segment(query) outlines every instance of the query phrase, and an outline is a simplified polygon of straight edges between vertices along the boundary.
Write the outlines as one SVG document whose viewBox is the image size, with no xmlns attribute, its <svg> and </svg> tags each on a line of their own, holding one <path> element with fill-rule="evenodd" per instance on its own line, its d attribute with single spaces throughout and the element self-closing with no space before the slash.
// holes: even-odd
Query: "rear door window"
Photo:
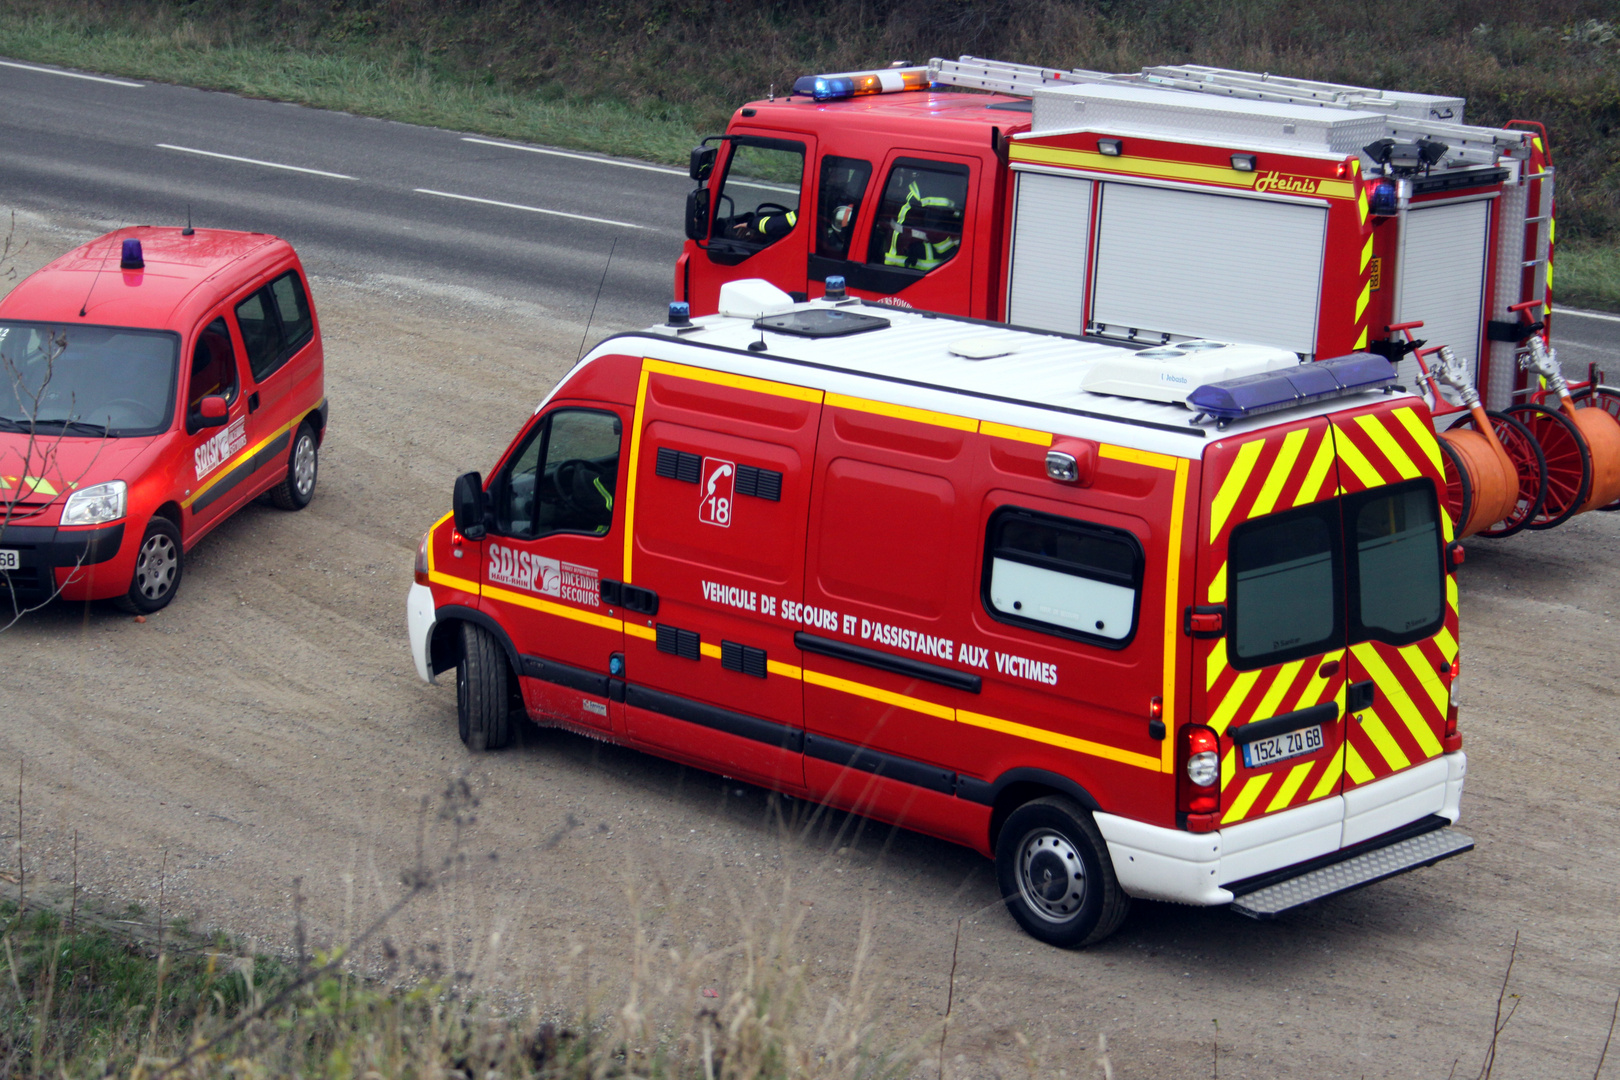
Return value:
<svg viewBox="0 0 1620 1080">
<path fill-rule="evenodd" d="M 1126 645 L 1135 630 L 1143 561 L 1142 547 L 1130 533 L 1098 525 L 1020 509 L 998 511 L 988 527 L 982 599 L 989 613 L 999 620 L 1114 647 Z"/>
<path fill-rule="evenodd" d="M 1349 560 L 1350 632 L 1352 642 L 1374 640 L 1395 645 L 1407 644 L 1437 632 L 1445 618 L 1443 545 L 1434 486 L 1429 480 L 1415 480 L 1408 483 L 1375 489 L 1344 497 L 1345 527 L 1348 541 L 1354 545 L 1353 557 Z"/>
<path fill-rule="evenodd" d="M 874 265 L 928 272 L 946 263 L 960 252 L 970 172 L 968 166 L 945 162 L 900 158 L 893 165 L 885 182 L 869 242 L 867 262 Z"/>
<path fill-rule="evenodd" d="M 1228 568 L 1231 596 L 1228 660 L 1235 669 L 1250 670 L 1342 648 L 1344 639 L 1343 566 L 1339 501 L 1334 499 L 1284 513 L 1254 519 L 1233 529 L 1229 543 Z"/>
</svg>

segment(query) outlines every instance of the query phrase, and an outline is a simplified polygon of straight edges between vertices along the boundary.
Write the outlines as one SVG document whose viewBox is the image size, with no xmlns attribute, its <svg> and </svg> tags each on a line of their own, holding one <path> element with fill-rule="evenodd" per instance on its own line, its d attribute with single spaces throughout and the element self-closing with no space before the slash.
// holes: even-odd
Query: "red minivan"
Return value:
<svg viewBox="0 0 1620 1080">
<path fill-rule="evenodd" d="M 267 234 L 141 226 L 118 230 L 65 254 L 28 277 L 0 302 L 0 605 L 16 614 L 59 596 L 69 600 L 113 599 L 128 611 L 153 612 L 169 604 L 180 586 L 186 551 L 240 506 L 265 493 L 280 509 L 301 510 L 313 497 L 327 415 L 321 335 L 301 262 L 289 243 Z"/>
</svg>

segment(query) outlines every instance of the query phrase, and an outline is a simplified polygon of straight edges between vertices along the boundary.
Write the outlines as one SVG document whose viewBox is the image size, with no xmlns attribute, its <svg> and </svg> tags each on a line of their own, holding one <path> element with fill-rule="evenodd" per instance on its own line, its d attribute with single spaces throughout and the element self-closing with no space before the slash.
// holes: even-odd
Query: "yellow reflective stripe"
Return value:
<svg viewBox="0 0 1620 1080">
<path fill-rule="evenodd" d="M 1042 446 L 1052 446 L 1053 436 L 1048 433 L 982 420 L 979 424 L 979 430 L 981 434 L 1024 442 Z"/>
<path fill-rule="evenodd" d="M 806 669 L 801 675 L 806 684 L 820 686 L 946 720 L 955 720 L 955 710 L 950 707 L 843 679 L 820 672 Z"/>
<path fill-rule="evenodd" d="M 1185 499 L 1188 476 L 1188 461 L 1177 458 L 1171 508 L 1165 591 L 1164 644 L 1164 678 L 1162 694 L 1162 715 L 1167 728 L 1173 729 L 1176 719 L 1176 693 L 1179 677 L 1178 664 L 1180 629 L 1177 618 L 1180 607 L 1180 572 Z M 1170 773 L 1174 767 L 1174 749 L 1171 738 L 1161 739 L 1160 772 Z"/>
<path fill-rule="evenodd" d="M 1370 300 L 1371 282 L 1367 281 L 1364 285 L 1358 297 L 1356 307 L 1354 318 L 1358 321 L 1366 309 Z"/>
<path fill-rule="evenodd" d="M 979 421 L 955 415 L 890 403 L 832 393 L 826 393 L 824 404 L 829 407 L 837 407 L 958 430 L 972 432 L 978 431 Z"/>
<path fill-rule="evenodd" d="M 1441 747 L 1431 728 L 1394 674 L 1371 644 L 1353 646 L 1352 652 L 1371 676 L 1384 697 L 1393 707 L 1426 758 L 1439 755 Z M 1389 763 L 1397 768 L 1402 768 L 1411 763 L 1380 722 L 1372 732 L 1374 741 Z M 1377 736 L 1382 731 L 1390 741 L 1388 749 Z M 1362 724 L 1366 729 L 1373 723 L 1371 718 Z M 1391 750 L 1400 758 L 1401 764 L 1397 765 Z"/>
<path fill-rule="evenodd" d="M 1417 445 L 1421 447 L 1436 473 L 1442 476 L 1444 472 L 1441 459 L 1441 452 L 1434 434 L 1416 415 L 1415 410 L 1408 406 L 1402 406 L 1395 409 L 1393 413 Z"/>
<path fill-rule="evenodd" d="M 1252 689 L 1259 676 L 1259 671 L 1248 671 L 1240 674 L 1209 720 L 1209 726 L 1218 733 L 1224 733 Z"/>
<path fill-rule="evenodd" d="M 1434 636 L 1434 640 L 1441 651 L 1442 657 L 1448 664 L 1455 661 L 1458 651 L 1457 642 L 1449 630 L 1444 627 Z M 1452 606 L 1455 606 L 1455 596 L 1451 597 Z"/>
<path fill-rule="evenodd" d="M 1305 664 L 1305 660 L 1296 660 L 1283 666 L 1255 709 L 1250 722 L 1267 719 L 1274 715 L 1283 698 Z"/>
<path fill-rule="evenodd" d="M 963 710 L 956 710 L 956 720 L 970 725 L 1121 763 L 1157 772 L 1161 769 L 1159 758 L 1128 751 L 1108 745 L 1075 738 L 1050 731 Z M 806 672 L 807 680 L 814 673 Z"/>
<path fill-rule="evenodd" d="M 1341 753 L 1336 755 L 1328 761 L 1325 772 L 1313 789 L 1307 801 L 1312 801 L 1337 792 L 1340 778 L 1344 769 L 1343 761 L 1344 753 L 1350 749 L 1347 745 L 1341 749 Z"/>
<path fill-rule="evenodd" d="M 1360 331 L 1354 348 L 1358 351 L 1364 350 L 1367 346 L 1368 342 L 1368 330 L 1364 325 Z"/>
<path fill-rule="evenodd" d="M 247 447 L 220 464 L 211 478 L 200 486 L 181 502 L 182 507 L 189 509 L 196 500 L 223 480 L 230 473 L 232 464 L 249 460 L 269 443 L 286 432 L 296 423 L 301 422 L 302 417 L 297 421 L 292 421 L 284 425 L 251 447 Z"/>
<path fill-rule="evenodd" d="M 1298 507 L 1315 501 L 1329 470 L 1333 463 L 1333 447 L 1334 441 L 1330 433 L 1324 432 L 1315 457 L 1307 472 L 1304 482 L 1295 499 L 1294 506 Z"/>
<path fill-rule="evenodd" d="M 823 391 L 815 389 L 687 365 L 651 358 L 644 358 L 642 370 L 702 382 L 819 404 L 823 399 Z"/>
<path fill-rule="evenodd" d="M 1345 765 L 1344 769 L 1354 783 L 1361 784 L 1369 782 L 1374 779 L 1374 775 L 1358 753 L 1353 743 L 1346 739 L 1344 746 Z"/>
<path fill-rule="evenodd" d="M 1226 788 L 1230 783 L 1235 773 L 1235 766 L 1236 760 L 1235 749 L 1229 748 L 1222 759 L 1220 784 L 1223 795 Z"/>
<path fill-rule="evenodd" d="M 700 641 L 700 654 L 711 659 L 719 659 L 721 655 L 720 647 L 711 643 Z"/>
<path fill-rule="evenodd" d="M 1386 763 L 1392 770 L 1397 771 L 1407 768 L 1411 763 L 1391 734 L 1381 718 L 1370 709 L 1362 713 L 1361 730 L 1367 735 Z"/>
<path fill-rule="evenodd" d="M 1219 536 L 1238 498 L 1245 488 L 1266 440 L 1257 438 L 1241 446 L 1230 471 L 1222 483 L 1212 503 L 1210 538 L 1212 542 Z"/>
<path fill-rule="evenodd" d="M 802 679 L 802 669 L 797 666 L 787 664 L 772 660 L 767 660 L 767 669 L 769 673 L 783 676 L 794 679 Z"/>
<path fill-rule="evenodd" d="M 635 532 L 634 528 L 636 503 L 635 499 L 639 468 L 640 447 L 652 360 L 644 359 L 640 374 L 633 418 L 625 506 L 625 523 L 622 577 L 623 584 L 630 584 L 633 579 L 632 567 Z"/>
<path fill-rule="evenodd" d="M 1342 442 L 1336 441 L 1339 459 L 1347 465 L 1366 488 L 1378 487 L 1384 482 L 1381 475 L 1347 437 Z"/>
<path fill-rule="evenodd" d="M 1369 235 L 1361 254 L 1359 270 L 1361 273 L 1365 271 L 1373 255 L 1374 247 L 1374 237 Z"/>
<path fill-rule="evenodd" d="M 1408 480 L 1421 476 L 1421 471 L 1406 452 L 1398 444 L 1379 418 L 1370 414 L 1357 417 L 1356 422 L 1371 438 L 1374 443 L 1395 468 L 1401 479 Z"/>
<path fill-rule="evenodd" d="M 1429 662 L 1419 646 L 1414 645 L 1397 650 L 1430 699 L 1436 711 L 1443 714 L 1447 704 L 1448 691 L 1435 668 Z"/>
<path fill-rule="evenodd" d="M 1310 772 L 1314 768 L 1315 762 L 1307 761 L 1294 767 L 1289 773 L 1277 794 L 1267 806 L 1267 812 L 1277 811 L 1288 806 Z"/>
<path fill-rule="evenodd" d="M 482 592 L 485 598 L 501 601 L 605 629 L 616 631 L 623 629 L 624 623 L 619 619 L 580 610 L 535 597 L 529 596 L 493 586 L 486 586 Z"/>
<path fill-rule="evenodd" d="M 1357 200 L 1357 204 L 1359 224 L 1365 225 L 1369 210 L 1369 206 L 1365 188 L 1362 188 L 1358 193 Z"/>
<path fill-rule="evenodd" d="M 1271 512 L 1282 489 L 1291 475 L 1309 432 L 1307 428 L 1297 428 L 1285 436 L 1276 461 L 1272 465 L 1259 494 L 1248 515 L 1251 519 Z"/>
<path fill-rule="evenodd" d="M 1174 470 L 1178 467 L 1177 463 L 1185 460 L 1170 455 L 1109 444 L 1101 444 L 1099 448 L 1099 456 L 1106 459 L 1126 461 L 1150 467 L 1168 470 Z"/>
<path fill-rule="evenodd" d="M 1342 660 L 1343 651 L 1324 654 L 1312 662 L 1318 664 L 1317 669 L 1301 695 L 1299 707 L 1302 708 L 1321 703 L 1323 690 L 1329 685 L 1330 679 L 1321 676 L 1321 670 L 1328 662 Z M 1335 699 L 1339 698 L 1337 693 Z"/>
<path fill-rule="evenodd" d="M 1210 652 L 1206 660 L 1206 690 L 1210 690 L 1228 665 L 1228 659 L 1226 645 L 1226 640 L 1224 636 L 1213 641 Z"/>
<path fill-rule="evenodd" d="M 1268 782 L 1270 774 L 1258 774 L 1250 777 L 1230 807 L 1222 817 L 1222 824 L 1240 820 L 1246 815 Z"/>
<path fill-rule="evenodd" d="M 1226 599 L 1227 585 L 1226 580 L 1227 564 L 1223 562 L 1210 582 L 1208 589 L 1208 603 L 1212 605 L 1223 603 Z"/>
<path fill-rule="evenodd" d="M 1009 157 L 1014 161 L 1061 166 L 1113 173 L 1125 173 L 1156 178 L 1187 180 L 1226 187 L 1253 188 L 1257 176 L 1255 172 L 1242 173 L 1225 166 L 1209 166 L 1169 160 L 1132 157 L 1127 161 L 1095 152 L 1074 150 L 1014 141 L 1009 148 Z"/>
<path fill-rule="evenodd" d="M 656 633 L 653 627 L 628 621 L 624 621 L 623 630 L 627 635 L 651 641 L 656 640 Z"/>
<path fill-rule="evenodd" d="M 475 596 L 479 594 L 480 588 L 478 582 L 430 570 L 428 577 L 430 582 L 457 589 Z"/>
</svg>

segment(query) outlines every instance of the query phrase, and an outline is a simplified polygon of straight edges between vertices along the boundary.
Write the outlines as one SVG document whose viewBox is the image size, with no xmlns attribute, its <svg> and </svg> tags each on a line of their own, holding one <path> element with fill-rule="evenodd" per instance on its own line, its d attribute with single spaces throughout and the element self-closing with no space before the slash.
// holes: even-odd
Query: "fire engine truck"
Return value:
<svg viewBox="0 0 1620 1080">
<path fill-rule="evenodd" d="M 1455 829 L 1466 768 L 1454 699 L 1458 678 L 1457 545 L 1442 503 L 1442 459 L 1423 399 L 1398 389 L 1392 363 L 1368 352 L 1303 364 L 1292 349 L 1188 340 L 1162 346 L 1016 329 L 849 299 L 833 274 L 821 299 L 800 303 L 760 279 L 725 283 L 707 318 L 672 304 L 669 324 L 603 341 L 543 400 L 489 474 L 459 477 L 449 512 L 424 535 L 407 601 L 410 648 L 422 679 L 454 669 L 459 734 L 474 751 L 502 747 L 518 715 L 943 837 L 993 858 L 1010 912 L 1033 937 L 1067 947 L 1098 941 L 1120 925 L 1132 896 L 1235 909 L 1259 919 L 1471 849 Z"/>
<path fill-rule="evenodd" d="M 1537 123 L 1513 121 L 1505 129 L 1464 125 L 1464 99 L 1388 91 L 1192 65 L 1155 67 L 1124 75 L 1030 67 L 964 57 L 915 67 L 802 77 L 788 96 L 749 103 L 692 154 L 686 245 L 675 269 L 675 296 L 700 313 L 713 312 L 723 282 L 761 276 L 788 292 L 818 296 L 828 275 L 844 277 L 851 294 L 885 303 L 1134 342 L 1166 343 L 1194 338 L 1270 345 L 1312 360 L 1368 349 L 1397 360 L 1401 385 L 1421 385 L 1408 343 L 1387 328 L 1421 320 L 1423 340 L 1450 348 L 1491 411 L 1507 408 L 1527 377 L 1513 361 L 1525 332 L 1512 307 L 1535 300 L 1543 333 L 1550 313 L 1553 175 L 1546 134 Z"/>
</svg>

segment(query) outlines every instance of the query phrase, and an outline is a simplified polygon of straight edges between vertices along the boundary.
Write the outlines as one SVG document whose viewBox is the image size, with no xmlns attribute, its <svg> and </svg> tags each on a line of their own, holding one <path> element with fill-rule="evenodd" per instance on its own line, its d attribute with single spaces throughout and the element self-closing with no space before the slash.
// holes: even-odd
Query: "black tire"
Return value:
<svg viewBox="0 0 1620 1080">
<path fill-rule="evenodd" d="M 151 614 L 167 606 L 178 590 L 183 575 L 184 555 L 180 530 L 168 519 L 157 515 L 150 520 L 143 534 L 129 588 L 126 594 L 115 599 L 115 603 L 125 611 L 142 614 Z"/>
<path fill-rule="evenodd" d="M 319 440 L 312 425 L 306 421 L 298 427 L 290 449 L 285 477 L 269 493 L 271 501 L 277 508 L 289 511 L 300 511 L 312 500 L 318 476 Z"/>
<path fill-rule="evenodd" d="M 1092 945 L 1116 931 L 1129 911 L 1130 899 L 1119 887 L 1105 843 L 1091 815 L 1067 797 L 1053 795 L 1034 800 L 1016 809 L 1002 826 L 997 845 L 996 866 L 999 885 L 1008 910 L 1027 933 L 1041 941 L 1066 949 Z"/>
<path fill-rule="evenodd" d="M 461 652 L 456 671 L 458 727 L 461 740 L 471 751 L 499 750 L 510 742 L 510 675 L 506 655 L 500 642 L 486 629 L 464 621 L 461 625 Z"/>
</svg>

